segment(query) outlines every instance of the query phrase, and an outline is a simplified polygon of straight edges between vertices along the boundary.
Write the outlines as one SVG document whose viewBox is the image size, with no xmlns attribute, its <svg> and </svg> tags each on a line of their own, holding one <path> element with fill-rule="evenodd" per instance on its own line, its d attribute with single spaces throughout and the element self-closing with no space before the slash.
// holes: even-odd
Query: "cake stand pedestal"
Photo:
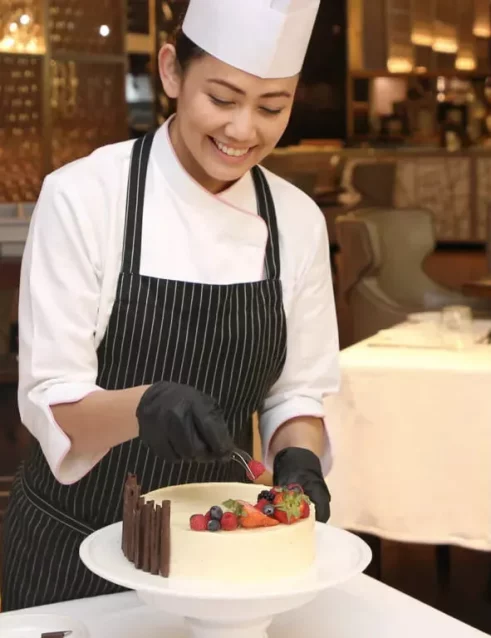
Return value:
<svg viewBox="0 0 491 638">
<path fill-rule="evenodd" d="M 267 630 L 272 621 L 272 618 L 264 620 L 254 620 L 244 623 L 238 625 L 234 623 L 220 624 L 209 621 L 205 621 L 197 619 L 191 619 L 187 618 L 186 621 L 190 629 L 192 638 L 267 638 Z"/>
<path fill-rule="evenodd" d="M 192 638 L 267 638 L 267 629 L 276 615 L 302 607 L 316 598 L 322 591 L 346 581 L 365 570 L 371 560 L 371 552 L 367 544 L 355 535 L 329 525 L 316 523 L 317 552 L 315 564 L 309 572 L 297 578 L 265 583 L 233 584 L 226 585 L 209 581 L 188 581 L 151 575 L 138 570 L 125 557 L 121 549 L 122 524 L 118 523 L 95 532 L 85 539 L 80 548 L 80 558 L 87 568 L 103 579 L 129 589 L 135 590 L 139 598 L 150 607 L 185 619 Z"/>
</svg>

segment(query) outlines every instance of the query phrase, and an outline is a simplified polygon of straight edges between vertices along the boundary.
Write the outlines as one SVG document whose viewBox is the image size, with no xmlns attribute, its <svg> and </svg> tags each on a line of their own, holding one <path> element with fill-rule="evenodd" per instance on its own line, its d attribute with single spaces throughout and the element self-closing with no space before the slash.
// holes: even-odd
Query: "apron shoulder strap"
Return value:
<svg viewBox="0 0 491 638">
<path fill-rule="evenodd" d="M 141 246 L 144 202 L 147 171 L 153 139 L 155 133 L 151 132 L 136 140 L 133 147 L 130 162 L 126 204 L 122 270 L 127 273 L 140 273 Z"/>
<path fill-rule="evenodd" d="M 265 174 L 263 170 L 256 165 L 251 171 L 255 188 L 259 215 L 263 218 L 267 225 L 268 231 L 268 239 L 266 249 L 265 261 L 266 275 L 268 279 L 279 279 L 281 274 L 280 257 L 279 234 L 275 206 L 270 187 Z"/>
</svg>

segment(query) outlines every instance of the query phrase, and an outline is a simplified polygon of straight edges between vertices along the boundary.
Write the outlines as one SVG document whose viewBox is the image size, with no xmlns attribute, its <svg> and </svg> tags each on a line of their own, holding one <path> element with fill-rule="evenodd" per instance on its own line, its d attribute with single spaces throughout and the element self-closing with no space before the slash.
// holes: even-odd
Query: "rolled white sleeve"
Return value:
<svg viewBox="0 0 491 638">
<path fill-rule="evenodd" d="M 70 440 L 55 420 L 50 406 L 59 403 L 79 401 L 92 392 L 101 390 L 96 383 L 98 365 L 95 341 L 95 332 L 101 287 L 98 269 L 97 243 L 94 236 L 94 230 L 86 214 L 77 210 L 76 190 L 68 195 L 68 187 L 60 191 L 55 174 L 46 178 L 31 222 L 22 263 L 19 303 L 19 377 L 18 400 L 22 422 L 38 441 L 54 475 L 63 484 L 74 483 L 87 473 L 101 457 L 72 458 Z"/>
<path fill-rule="evenodd" d="M 331 445 L 328 433 L 329 415 L 325 415 L 324 398 L 339 391 L 340 381 L 338 328 L 333 290 L 328 237 L 322 216 L 315 227 L 315 236 L 309 247 L 306 263 L 296 281 L 294 294 L 287 318 L 287 358 L 281 376 L 270 392 L 259 415 L 259 421 L 265 465 L 271 470 L 273 462 L 270 449 L 271 440 L 277 429 L 287 421 L 302 416 L 323 418 L 325 426 L 325 442 L 324 453 L 321 458 L 324 475 L 329 473 L 332 463 Z"/>
</svg>

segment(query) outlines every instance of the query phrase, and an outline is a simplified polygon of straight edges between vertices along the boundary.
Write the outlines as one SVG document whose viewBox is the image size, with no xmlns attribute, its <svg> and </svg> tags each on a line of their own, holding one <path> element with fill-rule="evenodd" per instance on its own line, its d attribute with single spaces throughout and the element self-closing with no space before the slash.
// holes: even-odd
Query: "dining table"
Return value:
<svg viewBox="0 0 491 638">
<path fill-rule="evenodd" d="M 332 497 L 332 522 L 338 526 L 381 539 L 402 543 L 454 546 L 471 550 L 491 552 L 491 346 L 488 342 L 491 326 L 490 320 L 473 320 L 469 342 L 453 346 L 446 340 L 437 312 L 391 327 L 345 349 L 340 354 L 341 386 L 339 393 L 326 399 L 326 412 L 334 461 L 328 478 Z"/>
<path fill-rule="evenodd" d="M 364 574 L 361 574 L 326 591 L 306 606 L 276 617 L 268 631 L 268 638 L 415 638 L 433 638 L 437 637 L 454 638 L 479 638 L 487 635 Z M 143 604 L 135 592 L 126 592 L 118 594 L 70 601 L 3 614 L 23 621 L 25 615 L 39 616 L 49 614 L 55 619 L 59 615 L 71 618 L 84 624 L 90 638 L 190 638 L 186 631 L 183 619 L 165 614 Z M 2 614 L 0 614 L 0 636 L 2 625 Z"/>
</svg>

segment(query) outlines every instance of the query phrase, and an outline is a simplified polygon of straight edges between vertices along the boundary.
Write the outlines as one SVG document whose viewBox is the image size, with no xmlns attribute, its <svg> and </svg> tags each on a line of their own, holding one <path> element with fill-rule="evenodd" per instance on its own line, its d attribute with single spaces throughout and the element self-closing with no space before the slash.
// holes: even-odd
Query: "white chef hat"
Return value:
<svg viewBox="0 0 491 638">
<path fill-rule="evenodd" d="M 183 33 L 197 45 L 209 54 L 234 67 L 262 78 L 281 78 L 294 76 L 301 71 L 320 4 L 320 0 L 191 0 L 183 24 Z"/>
</svg>

